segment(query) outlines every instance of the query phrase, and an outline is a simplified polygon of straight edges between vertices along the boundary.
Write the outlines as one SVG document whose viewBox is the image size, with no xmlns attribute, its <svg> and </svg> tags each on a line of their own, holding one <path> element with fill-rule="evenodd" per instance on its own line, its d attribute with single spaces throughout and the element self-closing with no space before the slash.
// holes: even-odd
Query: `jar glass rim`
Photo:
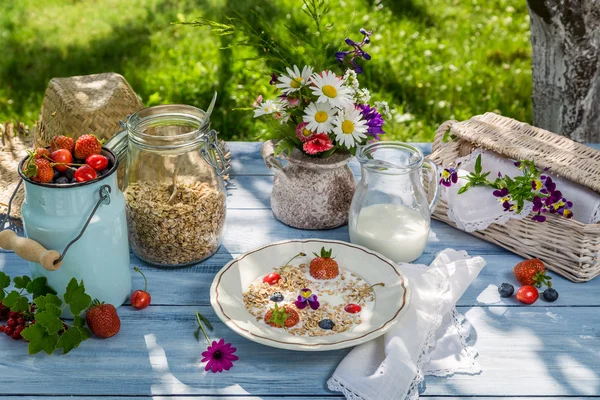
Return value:
<svg viewBox="0 0 600 400">
<path fill-rule="evenodd" d="M 196 143 L 203 140 L 205 135 L 209 130 L 210 123 L 209 118 L 206 118 L 206 112 L 194 106 L 178 104 L 170 104 L 166 105 L 161 105 L 145 108 L 133 114 L 127 118 L 126 127 L 128 132 L 128 136 L 136 142 L 140 141 L 151 140 L 155 143 L 150 147 L 181 147 L 182 145 L 173 145 L 172 141 L 187 142 L 184 146 L 191 143 Z M 193 130 L 185 133 L 167 136 L 152 135 L 145 133 L 145 129 L 169 120 L 185 122 L 189 123 Z M 159 142 L 164 141 L 164 146 Z"/>
</svg>

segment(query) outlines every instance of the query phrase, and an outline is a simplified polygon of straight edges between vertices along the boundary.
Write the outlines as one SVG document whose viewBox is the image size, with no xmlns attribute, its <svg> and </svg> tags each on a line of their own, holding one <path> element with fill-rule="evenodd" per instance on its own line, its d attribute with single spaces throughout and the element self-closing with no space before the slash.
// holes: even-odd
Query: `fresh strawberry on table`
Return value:
<svg viewBox="0 0 600 400">
<path fill-rule="evenodd" d="M 530 259 L 519 263 L 514 267 L 513 272 L 518 282 L 525 286 L 532 285 L 540 287 L 544 284 L 548 285 L 551 278 L 546 275 L 546 269 L 542 261 L 535 259 Z"/>
<path fill-rule="evenodd" d="M 63 149 L 67 150 L 71 153 L 73 153 L 75 145 L 74 139 L 70 137 L 62 135 L 58 135 L 53 137 L 50 141 L 50 148 L 52 152 L 53 152 L 59 149 Z"/>
<path fill-rule="evenodd" d="M 321 254 L 313 253 L 316 257 L 310 262 L 309 271 L 311 276 L 316 279 L 323 280 L 327 280 L 336 278 L 339 274 L 339 267 L 337 262 L 331 257 L 332 253 L 332 249 L 327 251 L 323 246 L 320 253 Z"/>
<path fill-rule="evenodd" d="M 97 174 L 95 170 L 91 167 L 89 165 L 85 164 L 77 169 L 75 172 L 74 176 L 77 182 L 85 182 L 90 181 L 97 178 Z"/>
<path fill-rule="evenodd" d="M 90 155 L 95 154 L 100 154 L 102 149 L 102 144 L 97 137 L 91 134 L 87 134 L 79 137 L 75 143 L 74 153 L 75 157 L 82 160 L 86 160 Z"/>
<path fill-rule="evenodd" d="M 68 150 L 64 149 L 59 149 L 52 152 L 51 157 L 54 163 L 53 165 L 56 170 L 62 172 L 66 171 L 73 161 L 73 156 Z"/>
<path fill-rule="evenodd" d="M 95 335 L 102 338 L 108 338 L 117 334 L 120 330 L 121 323 L 115 307 L 113 305 L 102 303 L 95 299 L 88 310 L 86 316 L 86 321 L 89 328 L 92 332 Z"/>
<path fill-rule="evenodd" d="M 107 168 L 109 163 L 108 159 L 104 156 L 100 154 L 93 154 L 89 156 L 88 156 L 85 161 L 87 165 L 91 166 L 94 170 L 99 171 L 101 171 Z"/>
<path fill-rule="evenodd" d="M 130 300 L 132 306 L 137 309 L 143 309 L 149 306 L 151 302 L 151 295 L 147 291 L 147 280 L 145 276 L 139 268 L 135 267 L 134 268 L 135 271 L 141 274 L 144 279 L 145 285 L 144 290 L 137 290 L 132 293 Z"/>
</svg>

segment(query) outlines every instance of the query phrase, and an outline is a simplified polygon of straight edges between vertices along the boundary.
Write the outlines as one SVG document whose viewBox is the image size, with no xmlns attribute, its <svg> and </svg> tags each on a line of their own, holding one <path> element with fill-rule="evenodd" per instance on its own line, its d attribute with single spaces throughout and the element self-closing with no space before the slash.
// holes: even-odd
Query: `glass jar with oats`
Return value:
<svg viewBox="0 0 600 400">
<path fill-rule="evenodd" d="M 141 110 L 127 119 L 128 145 L 127 165 L 123 185 L 126 200 L 129 240 L 133 252 L 141 259 L 151 264 L 170 267 L 190 265 L 208 258 L 218 250 L 222 240 L 226 211 L 226 193 L 222 177 L 224 156 L 217 144 L 216 131 L 210 129 L 210 121 L 204 111 L 188 105 L 162 105 Z"/>
</svg>

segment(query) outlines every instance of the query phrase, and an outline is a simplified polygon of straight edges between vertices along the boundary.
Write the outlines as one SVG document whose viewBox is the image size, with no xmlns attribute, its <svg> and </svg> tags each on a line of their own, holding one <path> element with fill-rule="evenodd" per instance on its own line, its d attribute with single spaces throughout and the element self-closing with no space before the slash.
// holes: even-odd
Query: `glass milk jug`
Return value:
<svg viewBox="0 0 600 400">
<path fill-rule="evenodd" d="M 439 198 L 439 186 L 437 168 L 433 162 L 425 158 L 418 148 L 404 143 L 389 141 L 381 141 L 359 147 L 356 154 L 357 159 L 361 166 L 361 179 L 354 195 L 349 216 L 349 228 L 351 242 L 378 252 L 396 262 L 412 262 L 421 256 L 427 243 L 430 229 L 430 217 L 436 206 Z M 430 203 L 423 182 L 427 177 L 430 185 L 435 187 Z M 423 174 L 427 170 L 431 174 Z"/>
</svg>

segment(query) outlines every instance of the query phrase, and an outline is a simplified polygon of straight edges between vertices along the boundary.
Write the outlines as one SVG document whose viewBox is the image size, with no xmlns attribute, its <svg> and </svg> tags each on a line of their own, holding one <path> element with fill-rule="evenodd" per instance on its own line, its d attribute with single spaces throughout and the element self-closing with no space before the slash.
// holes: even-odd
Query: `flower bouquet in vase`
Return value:
<svg viewBox="0 0 600 400">
<path fill-rule="evenodd" d="M 268 20 L 262 19 L 261 8 L 255 8 L 247 16 L 238 12 L 223 22 L 202 19 L 184 24 L 210 27 L 213 33 L 223 36 L 236 36 L 241 39 L 231 45 L 249 46 L 259 53 L 258 59 L 264 61 L 265 75 L 270 74 L 270 94 L 260 94 L 252 106 L 241 110 L 249 110 L 266 125 L 262 138 L 267 139 L 261 151 L 267 166 L 275 172 L 271 201 L 271 207 L 276 218 L 289 226 L 305 229 L 332 229 L 346 224 L 356 183 L 348 164 L 359 146 L 380 138 L 383 133 L 384 117 L 389 118 L 389 108 L 386 102 L 370 102 L 370 92 L 365 88 L 361 88 L 358 78 L 363 71 L 360 63 L 372 58 L 363 48 L 370 43 L 372 32 L 361 28 L 362 39 L 358 42 L 348 38 L 337 48 L 329 43 L 336 43 L 338 39 L 324 40 L 332 25 L 325 22 L 329 7 L 325 0 L 303 0 L 302 13 L 310 17 L 312 24 L 304 31 L 290 28 L 274 31 Z M 265 30 L 255 30 L 250 18 Z"/>
</svg>

